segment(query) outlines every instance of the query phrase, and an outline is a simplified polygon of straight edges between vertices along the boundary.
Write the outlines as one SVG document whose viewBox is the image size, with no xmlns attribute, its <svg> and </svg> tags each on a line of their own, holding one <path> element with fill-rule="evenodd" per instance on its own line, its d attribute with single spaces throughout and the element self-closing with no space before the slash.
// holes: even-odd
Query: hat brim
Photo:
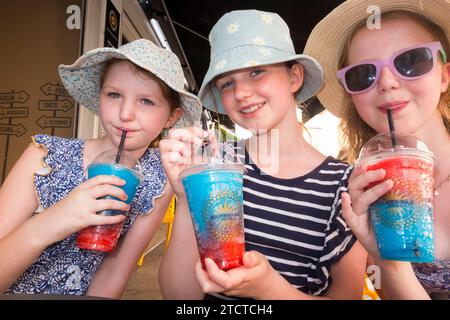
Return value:
<svg viewBox="0 0 450 320">
<path fill-rule="evenodd" d="M 342 117 L 344 110 L 345 95 L 347 94 L 337 78 L 336 73 L 338 69 L 338 64 L 345 45 L 346 41 L 356 26 L 369 17 L 371 13 L 367 12 L 369 6 L 374 5 L 379 7 L 382 14 L 386 12 L 398 10 L 401 11 L 410 11 L 424 16 L 441 26 L 446 33 L 448 38 L 450 27 L 450 19 L 449 15 L 450 7 L 448 0 L 425 0 L 427 1 L 413 0 L 350 0 L 341 4 L 330 13 L 321 21 L 316 26 L 311 33 L 307 41 L 304 52 L 309 55 L 317 59 L 324 69 L 324 74 L 325 84 L 323 88 L 317 95 L 323 106 L 338 117 Z"/>
<path fill-rule="evenodd" d="M 165 76 L 159 73 L 157 68 L 152 68 L 148 66 L 144 66 L 131 55 L 124 54 L 113 48 L 100 48 L 91 51 L 77 59 L 72 65 L 60 65 L 58 69 L 60 77 L 66 89 L 76 101 L 97 115 L 99 114 L 98 109 L 101 89 L 100 84 L 104 69 L 108 61 L 115 58 L 128 60 L 150 72 L 160 79 L 172 89 L 180 94 L 181 106 L 183 110 L 183 114 L 174 126 L 177 127 L 185 127 L 194 125 L 200 118 L 202 107 L 201 103 L 196 96 L 186 91 L 174 87 L 170 81 L 166 81 Z"/>
<path fill-rule="evenodd" d="M 228 51 L 217 56 L 212 59 L 208 70 L 204 78 L 203 83 L 199 91 L 199 97 L 206 108 L 212 111 L 223 114 L 227 114 L 222 104 L 220 92 L 213 82 L 219 76 L 228 72 L 234 71 L 245 68 L 281 63 L 291 61 L 295 61 L 304 66 L 304 75 L 303 86 L 296 94 L 296 99 L 299 104 L 312 97 L 320 90 L 323 85 L 323 70 L 319 63 L 314 59 L 307 55 L 301 54 L 293 55 L 287 54 L 283 51 L 276 50 L 272 48 L 271 55 L 261 55 L 261 46 L 241 46 Z M 255 57 L 259 57 L 256 59 L 250 59 L 243 63 L 242 56 Z M 220 61 L 229 61 L 226 65 L 220 66 Z M 216 68 L 219 62 L 220 68 Z"/>
</svg>

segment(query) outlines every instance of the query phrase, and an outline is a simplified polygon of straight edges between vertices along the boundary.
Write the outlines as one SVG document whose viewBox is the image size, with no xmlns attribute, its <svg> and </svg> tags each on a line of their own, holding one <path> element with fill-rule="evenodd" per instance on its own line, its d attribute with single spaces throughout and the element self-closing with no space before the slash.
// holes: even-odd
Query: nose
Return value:
<svg viewBox="0 0 450 320">
<path fill-rule="evenodd" d="M 235 88 L 234 93 L 235 91 L 235 96 L 236 100 L 244 100 L 251 96 L 252 94 L 252 87 L 249 81 L 243 80 L 237 80 L 235 83 Z"/>
<path fill-rule="evenodd" d="M 125 100 L 121 105 L 120 108 L 120 112 L 119 116 L 122 121 L 131 121 L 135 119 L 135 107 L 133 103 Z"/>
<path fill-rule="evenodd" d="M 384 66 L 381 71 L 380 76 L 379 74 L 378 85 L 377 83 L 378 89 L 382 92 L 384 92 L 389 90 L 396 89 L 399 87 L 399 82 L 398 78 L 395 73 L 394 74 L 388 66 Z"/>
</svg>

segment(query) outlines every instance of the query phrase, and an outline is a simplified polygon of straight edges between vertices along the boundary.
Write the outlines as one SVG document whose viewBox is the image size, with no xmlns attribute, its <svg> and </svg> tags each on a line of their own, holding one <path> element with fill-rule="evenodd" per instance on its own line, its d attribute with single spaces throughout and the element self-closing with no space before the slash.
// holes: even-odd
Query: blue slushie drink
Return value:
<svg viewBox="0 0 450 320">
<path fill-rule="evenodd" d="M 192 219 L 201 261 L 204 269 L 206 269 L 204 263 L 205 258 L 210 258 L 223 270 L 234 268 L 242 265 L 242 258 L 244 251 L 243 202 L 243 194 L 242 190 L 244 166 L 236 163 L 212 163 L 208 164 L 198 165 L 185 170 L 179 175 L 185 190 Z"/>
<path fill-rule="evenodd" d="M 371 220 L 375 233 L 380 254 L 383 259 L 416 262 L 434 262 L 434 235 L 433 212 L 433 189 L 434 181 L 433 177 L 434 157 L 422 142 L 412 136 L 397 134 L 398 145 L 393 149 L 388 135 L 379 135 L 371 139 L 363 149 L 359 162 L 368 165 L 368 170 L 384 169 L 386 173 L 384 179 L 368 186 L 369 188 L 388 179 L 394 182 L 393 187 L 380 198 L 369 206 Z"/>
<path fill-rule="evenodd" d="M 140 170 L 139 162 L 130 158 L 126 153 L 122 155 L 119 164 L 114 163 L 115 151 L 108 151 L 98 156 L 94 162 L 88 166 L 87 170 L 89 179 L 99 175 L 114 175 L 126 181 L 125 185 L 119 187 L 124 190 L 128 197 L 124 203 L 131 203 L 142 180 L 142 176 Z M 95 226 L 91 226 L 80 231 L 76 241 L 77 247 L 84 249 L 95 250 L 99 251 L 110 252 L 115 248 L 123 226 L 123 222 L 116 224 Z M 110 210 L 109 209 L 96 213 L 107 216 L 118 215 L 125 215 L 128 213 L 117 210 Z M 117 200 L 117 198 L 110 196 L 105 197 Z"/>
</svg>

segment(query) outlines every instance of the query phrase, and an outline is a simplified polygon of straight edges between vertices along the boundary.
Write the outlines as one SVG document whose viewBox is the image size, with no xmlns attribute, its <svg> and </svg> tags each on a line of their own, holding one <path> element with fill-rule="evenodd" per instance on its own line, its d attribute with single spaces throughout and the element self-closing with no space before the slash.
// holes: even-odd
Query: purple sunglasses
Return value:
<svg viewBox="0 0 450 320">
<path fill-rule="evenodd" d="M 444 64 L 447 60 L 445 52 L 440 42 L 432 42 L 419 44 L 413 47 L 402 50 L 396 53 L 391 57 L 386 59 L 378 60 L 365 61 L 345 67 L 337 72 L 337 76 L 340 80 L 347 92 L 351 94 L 358 94 L 369 90 L 376 84 L 379 78 L 382 69 L 385 65 L 400 78 L 406 80 L 414 80 L 424 76 L 432 70 L 434 65 L 434 61 L 437 57 L 437 52 L 440 51 Z"/>
</svg>

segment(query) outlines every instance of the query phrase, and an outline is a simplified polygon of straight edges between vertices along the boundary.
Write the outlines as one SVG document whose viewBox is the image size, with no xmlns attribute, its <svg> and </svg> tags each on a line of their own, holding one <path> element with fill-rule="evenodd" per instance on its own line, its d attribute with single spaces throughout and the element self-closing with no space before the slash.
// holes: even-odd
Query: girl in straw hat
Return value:
<svg viewBox="0 0 450 320">
<path fill-rule="evenodd" d="M 252 131 L 255 135 L 240 145 L 242 159 L 246 166 L 243 194 L 244 200 L 245 252 L 242 266 L 226 271 L 220 270 L 213 260 L 205 258 L 206 271 L 202 269 L 184 191 L 177 176 L 190 155 L 190 143 L 199 144 L 209 135 L 202 130 L 172 129 L 167 139 L 162 140 L 160 146 L 164 166 L 179 201 L 175 218 L 172 240 L 160 266 L 160 285 L 164 298 L 203 298 L 206 292 L 208 298 L 232 296 L 260 299 L 361 299 L 366 255 L 341 218 L 340 194 L 347 189 L 348 165 L 331 157 L 323 156 L 303 139 L 301 126 L 296 117 L 296 106 L 311 97 L 321 88 L 323 79 L 320 65 L 309 56 L 295 53 L 287 25 L 277 14 L 253 10 L 227 12 L 216 24 L 210 33 L 211 51 L 211 62 L 199 94 L 205 106 L 212 111 L 226 114 L 237 124 Z M 252 145 L 273 150 L 271 155 L 258 153 Z"/>
<path fill-rule="evenodd" d="M 387 298 L 428 298 L 427 292 L 432 298 L 449 298 L 450 286 L 450 204 L 450 119 L 449 98 L 450 64 L 446 58 L 449 52 L 450 2 L 445 0 L 367 0 L 349 0 L 339 6 L 316 26 L 307 43 L 306 52 L 317 58 L 326 67 L 326 86 L 318 96 L 325 107 L 342 118 L 341 127 L 344 139 L 343 157 L 350 162 L 355 160 L 364 143 L 379 132 L 388 132 L 386 109 L 391 108 L 397 130 L 413 134 L 426 143 L 436 157 L 437 162 L 436 189 L 439 194 L 434 200 L 435 235 L 435 254 L 437 258 L 434 263 L 410 263 L 394 261 L 385 261 L 380 258 L 367 212 L 369 205 L 393 187 L 390 180 L 364 191 L 369 184 L 383 179 L 385 170 L 368 171 L 363 166 L 352 173 L 349 185 L 349 193 L 343 193 L 342 202 L 345 219 L 382 271 L 381 278 L 381 289 Z M 342 80 L 339 85 L 336 71 Z M 376 28 L 376 18 L 379 23 Z"/>
<path fill-rule="evenodd" d="M 200 116 L 201 104 L 197 97 L 185 92 L 183 87 L 184 79 L 181 66 L 176 55 L 144 39 L 135 41 L 118 48 L 99 48 L 85 54 L 72 65 L 60 65 L 59 72 L 63 83 L 75 100 L 100 116 L 105 135 L 93 140 L 68 139 L 45 135 L 34 135 L 33 141 L 14 166 L 0 190 L 0 292 L 10 294 L 23 294 L 90 295 L 120 298 L 137 261 L 160 224 L 170 201 L 172 193 L 161 164 L 159 151 L 150 145 L 155 142 L 163 129 L 173 126 L 178 120 L 187 126 Z M 109 195 L 126 201 L 126 193 L 118 187 L 126 182 L 114 176 L 98 176 L 88 180 L 84 174 L 86 166 L 98 155 L 107 150 L 117 150 L 123 130 L 127 132 L 123 151 L 140 160 L 144 176 L 133 202 L 129 205 L 122 201 L 102 198 Z M 80 249 L 75 246 L 77 231 L 89 226 L 124 222 L 122 237 L 115 251 L 109 254 L 99 251 Z M 125 211 L 128 215 L 104 216 L 95 213 L 107 209 Z"/>
</svg>

